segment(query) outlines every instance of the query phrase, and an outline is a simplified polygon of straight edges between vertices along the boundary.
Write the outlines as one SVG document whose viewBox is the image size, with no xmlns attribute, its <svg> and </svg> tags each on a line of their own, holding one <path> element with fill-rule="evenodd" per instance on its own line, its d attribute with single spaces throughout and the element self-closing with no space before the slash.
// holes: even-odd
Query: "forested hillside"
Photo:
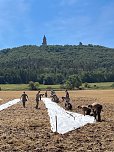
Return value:
<svg viewBox="0 0 114 152">
<path fill-rule="evenodd" d="M 62 46 L 58 45 L 40 46 L 34 46 L 28 45 L 30 46 L 24 46 L 11 49 L 5 49 L 0 51 L 0 83 L 27 83 L 31 81 L 47 84 L 62 84 L 69 76 L 74 75 L 78 75 L 82 81 L 83 82 L 97 82 L 110 81 L 114 81 L 114 49 L 110 49 L 102 46 L 84 45 L 73 46 L 69 45 Z"/>
</svg>

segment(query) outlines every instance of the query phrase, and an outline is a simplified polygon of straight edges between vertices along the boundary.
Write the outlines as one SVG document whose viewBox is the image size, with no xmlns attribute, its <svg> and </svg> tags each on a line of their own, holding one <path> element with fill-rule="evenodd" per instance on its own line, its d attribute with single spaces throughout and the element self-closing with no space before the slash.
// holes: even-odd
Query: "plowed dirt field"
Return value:
<svg viewBox="0 0 114 152">
<path fill-rule="evenodd" d="M 73 107 L 73 111 L 81 113 L 83 112 L 76 107 L 79 105 L 86 105 L 90 104 L 94 102 L 100 102 L 103 106 L 103 111 L 101 115 L 102 122 L 98 122 L 93 124 L 88 124 L 82 127 L 75 130 L 69 132 L 63 135 L 59 134 L 56 134 L 51 131 L 48 113 L 43 102 L 41 100 L 39 105 L 40 109 L 35 109 L 35 96 L 37 92 L 33 91 L 26 91 L 29 97 L 29 101 L 26 102 L 26 108 L 23 107 L 21 102 L 8 108 L 4 110 L 0 111 L 0 152 L 57 152 L 114 152 L 114 90 L 82 90 L 78 91 L 69 91 L 72 102 Z M 6 92 L 4 91 L 0 91 L 0 97 L 4 101 L 0 100 L 0 105 L 16 98 L 20 98 L 22 92 L 18 91 L 17 92 L 13 91 Z M 63 91 L 61 92 L 59 91 L 55 93 L 60 97 L 65 96 L 65 92 Z M 61 102 L 60 105 L 64 107 L 64 103 Z M 47 93 L 50 95 L 50 92 Z"/>
</svg>

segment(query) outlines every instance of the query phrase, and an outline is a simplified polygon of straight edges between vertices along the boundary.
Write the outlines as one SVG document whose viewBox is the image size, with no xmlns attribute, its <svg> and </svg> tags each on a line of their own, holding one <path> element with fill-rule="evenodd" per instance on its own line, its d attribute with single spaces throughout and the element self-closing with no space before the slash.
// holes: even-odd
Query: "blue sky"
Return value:
<svg viewBox="0 0 114 152">
<path fill-rule="evenodd" d="M 0 49 L 6 48 L 10 48 L 25 45 L 41 45 L 42 41 L 42 38 L 44 34 L 46 35 L 48 44 L 53 45 L 59 44 L 60 45 L 67 45 L 65 44 L 78 45 L 80 41 L 84 44 L 91 44 L 107 46 L 107 47 L 114 48 L 114 0 L 0 0 Z"/>
</svg>

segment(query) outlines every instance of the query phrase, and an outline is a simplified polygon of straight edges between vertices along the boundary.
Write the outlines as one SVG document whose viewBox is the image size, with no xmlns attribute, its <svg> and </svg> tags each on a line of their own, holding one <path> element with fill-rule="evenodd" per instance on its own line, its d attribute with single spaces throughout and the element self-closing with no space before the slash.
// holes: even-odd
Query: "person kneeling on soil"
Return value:
<svg viewBox="0 0 114 152">
<path fill-rule="evenodd" d="M 65 105 L 65 109 L 68 110 L 72 110 L 72 104 L 70 102 L 66 102 Z"/>
<path fill-rule="evenodd" d="M 52 101 L 58 103 L 59 101 L 59 99 L 56 94 L 52 96 Z"/>
<path fill-rule="evenodd" d="M 28 96 L 24 91 L 20 98 L 21 101 L 22 99 L 23 106 L 25 109 L 25 104 L 28 98 Z"/>
<path fill-rule="evenodd" d="M 72 110 L 72 104 L 70 102 L 70 98 L 64 97 L 62 97 L 62 101 L 66 102 L 65 103 L 65 109 L 68 110 Z"/>
<path fill-rule="evenodd" d="M 83 106 L 78 106 L 79 109 L 82 109 L 84 116 L 87 115 L 92 115 L 91 110 L 92 109 L 87 106 L 81 105 Z"/>
<path fill-rule="evenodd" d="M 91 104 L 93 105 L 88 105 L 89 109 L 90 107 L 93 112 L 94 116 L 96 120 L 96 121 L 100 122 L 101 120 L 101 112 L 102 108 L 103 108 L 101 104 L 95 103 Z"/>
<path fill-rule="evenodd" d="M 55 91 L 51 90 L 51 95 L 50 96 L 52 99 L 52 101 L 58 103 L 59 101 L 59 99 L 56 94 Z"/>
<path fill-rule="evenodd" d="M 55 96 L 55 91 L 53 90 L 51 90 L 51 94 L 50 96 L 51 98 L 54 94 Z"/>
</svg>

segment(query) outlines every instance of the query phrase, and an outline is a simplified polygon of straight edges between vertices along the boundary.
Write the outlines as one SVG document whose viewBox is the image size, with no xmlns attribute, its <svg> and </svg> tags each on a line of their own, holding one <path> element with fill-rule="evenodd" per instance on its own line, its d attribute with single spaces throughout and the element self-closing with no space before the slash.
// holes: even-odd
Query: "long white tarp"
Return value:
<svg viewBox="0 0 114 152">
<path fill-rule="evenodd" d="M 21 101 L 19 100 L 21 99 L 16 99 L 12 100 L 8 102 L 1 105 L 0 106 L 0 111 L 5 109 Z"/>
<path fill-rule="evenodd" d="M 88 123 L 93 123 L 95 122 L 94 117 L 86 115 L 87 116 L 85 116 L 81 114 L 68 111 L 67 111 L 61 107 L 56 103 L 51 101 L 51 99 L 49 98 L 44 98 L 42 99 L 45 104 L 46 108 L 48 109 L 48 113 L 50 118 L 51 129 L 53 132 L 57 132 L 61 134 L 63 134 L 70 131 L 83 126 L 87 124 Z M 15 99 L 13 100 L 8 102 L 4 104 L 0 105 L 0 111 L 5 109 L 21 101 L 19 100 L 21 99 Z"/>
<path fill-rule="evenodd" d="M 83 126 L 89 123 L 94 123 L 95 121 L 94 117 L 86 115 L 87 116 L 85 116 L 81 114 L 68 111 L 67 111 L 61 107 L 56 103 L 51 101 L 51 99 L 49 98 L 44 98 L 42 99 L 45 104 L 46 108 L 48 109 L 48 113 L 50 118 L 51 129 L 53 132 L 57 132 L 61 134 L 63 134 L 70 131 Z"/>
</svg>

